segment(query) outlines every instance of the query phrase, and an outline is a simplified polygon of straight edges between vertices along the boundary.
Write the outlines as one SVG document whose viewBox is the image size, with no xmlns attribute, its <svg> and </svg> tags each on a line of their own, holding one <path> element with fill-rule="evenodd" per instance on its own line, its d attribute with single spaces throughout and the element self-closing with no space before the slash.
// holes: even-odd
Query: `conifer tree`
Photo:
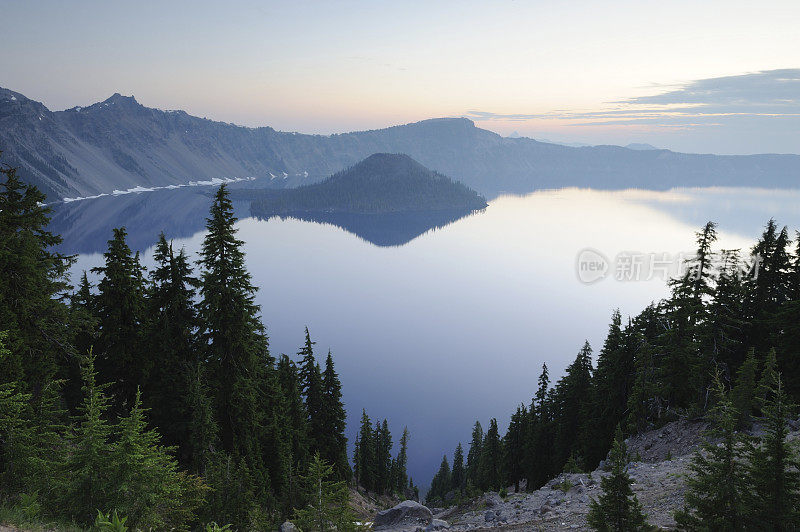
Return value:
<svg viewBox="0 0 800 532">
<path fill-rule="evenodd" d="M 684 508 L 675 514 L 676 520 L 680 528 L 710 530 L 744 530 L 747 517 L 746 512 L 746 495 L 748 491 L 744 460 L 745 438 L 735 430 L 738 414 L 726 392 L 717 372 L 714 382 L 716 403 L 710 412 L 713 424 L 707 438 L 695 455 L 689 468 L 692 474 L 687 481 L 687 489 Z M 712 443 L 713 439 L 720 439 L 720 444 Z"/>
<path fill-rule="evenodd" d="M 282 394 L 276 375 L 275 362 L 269 353 L 267 339 L 259 316 L 260 308 L 255 302 L 256 289 L 246 268 L 242 241 L 236 238 L 235 216 L 227 188 L 223 184 L 215 195 L 207 223 L 207 233 L 203 242 L 200 261 L 202 272 L 198 313 L 202 325 L 200 340 L 204 347 L 209 386 L 215 397 L 215 420 L 219 428 L 222 450 L 232 455 L 233 463 L 240 467 L 243 459 L 246 463 L 246 470 L 253 480 L 255 496 L 261 500 L 260 506 L 268 511 L 275 502 L 273 495 L 277 495 L 278 504 L 287 504 L 286 489 L 290 467 L 288 430 Z"/>
<path fill-rule="evenodd" d="M 643 531 L 653 529 L 647 522 L 640 503 L 630 487 L 633 482 L 627 472 L 628 461 L 626 448 L 620 427 L 618 425 L 612 449 L 609 457 L 611 468 L 611 474 L 601 480 L 601 486 L 603 493 L 598 500 L 591 500 L 587 522 L 595 530 L 613 532 Z"/>
<path fill-rule="evenodd" d="M 408 455 L 409 432 L 407 427 L 404 427 L 400 442 L 400 447 L 395 461 L 397 469 L 394 488 L 402 497 L 408 487 L 408 475 L 407 471 Z"/>
<path fill-rule="evenodd" d="M 311 437 L 310 446 L 311 453 L 321 451 L 324 445 L 321 439 L 324 435 L 325 427 L 323 418 L 324 394 L 321 371 L 313 352 L 313 345 L 316 343 L 311 341 L 307 326 L 305 332 L 305 343 L 298 353 L 300 360 L 299 373 L 301 388 L 305 401 L 305 406 L 308 417 L 308 424 Z"/>
<path fill-rule="evenodd" d="M 464 455 L 461 443 L 458 443 L 453 456 L 453 465 L 451 475 L 451 489 L 461 492 L 465 486 L 465 476 Z"/>
<path fill-rule="evenodd" d="M 201 475 L 205 475 L 206 469 L 212 458 L 212 451 L 218 447 L 219 432 L 214 409 L 213 393 L 209 390 L 204 371 L 205 366 L 198 361 L 191 365 L 186 375 L 187 383 L 186 387 L 187 395 L 184 400 L 189 412 L 187 439 L 183 444 L 188 454 L 187 459 L 187 469 Z"/>
<path fill-rule="evenodd" d="M 113 238 L 108 241 L 108 248 L 104 255 L 105 265 L 91 270 L 102 275 L 95 300 L 95 306 L 98 319 L 99 335 L 95 349 L 97 356 L 96 364 L 98 373 L 103 381 L 110 383 L 110 393 L 113 397 L 112 415 L 120 415 L 130 407 L 135 397 L 137 388 L 147 380 L 148 365 L 144 355 L 149 352 L 143 342 L 143 332 L 145 325 L 145 288 L 142 277 L 142 269 L 137 254 L 133 254 L 126 241 L 127 233 L 124 227 L 113 230 Z"/>
<path fill-rule="evenodd" d="M 426 498 L 426 503 L 431 504 L 437 502 L 444 502 L 447 494 L 452 484 L 450 467 L 446 455 L 444 455 L 438 471 L 432 480 L 430 488 Z"/>
<path fill-rule="evenodd" d="M 62 238 L 47 231 L 50 210 L 45 204 L 45 196 L 36 187 L 23 183 L 13 168 L 0 164 L 0 271 L 4 272 L 0 288 L 0 325 L 9 333 L 7 347 L 10 352 L 0 364 L 0 382 L 18 381 L 36 395 L 44 385 L 54 378 L 59 368 L 59 361 L 72 359 L 77 355 L 71 345 L 67 309 L 60 301 L 67 291 L 67 270 L 74 260 L 51 249 L 61 242 Z"/>
<path fill-rule="evenodd" d="M 550 479 L 554 468 L 553 463 L 553 442 L 552 411 L 549 373 L 547 365 L 543 363 L 541 373 L 538 379 L 538 387 L 531 404 L 526 440 L 524 465 L 528 491 L 537 488 Z"/>
<path fill-rule="evenodd" d="M 168 454 L 174 449 L 161 447 L 159 433 L 147 429 L 140 396 L 137 392 L 130 414 L 120 419 L 116 432 L 116 440 L 111 446 L 109 455 L 113 468 L 113 498 L 110 502 L 111 507 L 127 517 L 131 526 L 146 527 L 158 529 L 180 529 L 193 522 L 196 509 L 202 504 L 207 488 L 202 480 L 179 471 L 177 462 Z"/>
<path fill-rule="evenodd" d="M 478 487 L 479 483 L 479 469 L 484 438 L 483 430 L 479 421 L 476 421 L 472 433 L 472 437 L 467 457 L 466 474 L 466 480 L 471 483 L 473 487 Z"/>
<path fill-rule="evenodd" d="M 386 493 L 390 489 L 391 453 L 392 443 L 387 421 L 385 418 L 382 423 L 376 422 L 374 431 L 375 451 L 375 485 L 374 489 L 377 493 L 382 494 Z"/>
<path fill-rule="evenodd" d="M 321 455 L 326 462 L 333 465 L 336 478 L 347 482 L 352 474 L 347 457 L 347 439 L 344 434 L 346 427 L 346 413 L 342 400 L 341 383 L 335 370 L 332 356 L 329 350 L 325 364 L 325 369 L 322 375 L 322 421 L 323 431 L 321 435 L 322 443 Z"/>
<path fill-rule="evenodd" d="M 72 331 L 71 342 L 74 347 L 73 355 L 63 358 L 58 378 L 64 381 L 63 390 L 64 400 L 70 412 L 75 414 L 82 401 L 80 364 L 82 357 L 92 349 L 97 339 L 97 333 L 98 321 L 95 314 L 94 296 L 92 292 L 92 285 L 88 279 L 87 272 L 83 270 L 78 286 L 69 299 L 69 319 Z"/>
<path fill-rule="evenodd" d="M 362 487 L 369 491 L 375 490 L 376 480 L 376 445 L 371 423 L 366 411 L 362 409 L 362 413 L 360 429 L 358 440 L 359 444 L 358 461 L 357 465 L 359 482 Z"/>
<path fill-rule="evenodd" d="M 278 362 L 278 377 L 286 403 L 286 409 L 291 438 L 291 448 L 292 470 L 290 476 L 290 501 L 292 506 L 298 506 L 300 493 L 299 475 L 306 470 L 310 456 L 309 448 L 308 418 L 301 395 L 298 371 L 294 362 L 290 360 L 288 356 L 282 355 Z"/>
<path fill-rule="evenodd" d="M 166 445 L 178 447 L 178 455 L 182 463 L 187 464 L 189 460 L 189 434 L 192 412 L 186 400 L 189 395 L 192 368 L 199 360 L 199 346 L 197 342 L 197 332 L 199 325 L 194 306 L 195 289 L 198 285 L 183 248 L 176 254 L 162 231 L 154 252 L 155 268 L 151 273 L 147 301 L 149 326 L 146 332 L 150 356 L 148 373 L 149 377 L 145 387 L 149 395 L 150 419 L 159 429 Z"/>
<path fill-rule="evenodd" d="M 724 364 L 731 368 L 738 366 L 745 356 L 744 349 L 745 336 L 748 325 L 743 306 L 745 294 L 745 284 L 743 278 L 741 261 L 738 250 L 721 250 L 721 264 L 708 308 L 708 325 L 703 343 L 704 351 L 711 354 L 712 358 L 719 364 Z"/>
<path fill-rule="evenodd" d="M 559 413 L 559 417 L 556 421 L 555 448 L 556 453 L 553 458 L 559 471 L 572 453 L 578 454 L 579 463 L 583 464 L 585 457 L 585 449 L 578 445 L 586 442 L 583 431 L 587 425 L 587 419 L 590 414 L 592 375 L 591 348 L 587 340 L 577 355 L 574 362 L 567 367 L 565 376 L 559 381 L 555 388 L 555 407 Z"/>
<path fill-rule="evenodd" d="M 492 417 L 482 446 L 478 476 L 478 482 L 477 486 L 484 490 L 498 490 L 503 487 L 503 483 L 504 479 L 502 465 L 502 446 L 500 438 L 496 419 Z"/>
<path fill-rule="evenodd" d="M 518 492 L 520 483 L 523 477 L 523 467 L 525 438 L 527 430 L 528 413 L 524 405 L 520 405 L 512 416 L 506 434 L 503 439 L 503 458 L 504 464 L 503 469 L 506 473 L 508 482 L 514 485 L 515 492 Z"/>
<path fill-rule="evenodd" d="M 755 405 L 757 361 L 753 348 L 748 353 L 747 357 L 742 365 L 738 368 L 735 384 L 731 392 L 732 403 L 738 414 L 737 425 L 738 428 L 745 428 L 749 426 Z"/>
<path fill-rule="evenodd" d="M 585 440 L 582 444 L 586 451 L 585 465 L 588 470 L 592 469 L 603 459 L 613 440 L 613 427 L 622 421 L 626 411 L 629 397 L 635 376 L 633 364 L 633 350 L 629 348 L 629 333 L 627 329 L 623 332 L 620 311 L 615 309 L 604 345 L 598 356 L 597 366 L 593 376 L 589 409 L 590 413 L 586 422 Z"/>
<path fill-rule="evenodd" d="M 788 430 L 787 419 L 793 411 L 794 407 L 784 391 L 780 375 L 773 373 L 769 394 L 762 408 L 765 418 L 765 432 L 761 439 L 760 445 L 753 446 L 750 459 L 749 474 L 753 484 L 752 495 L 747 513 L 748 517 L 748 527 L 752 529 L 783 531 L 798 530 L 800 526 L 800 463 L 797 456 L 797 449 L 787 441 Z"/>
<path fill-rule="evenodd" d="M 351 531 L 356 530 L 355 519 L 349 507 L 349 494 L 345 482 L 340 480 L 330 480 L 335 477 L 333 466 L 327 464 L 317 452 L 311 460 L 308 473 L 303 479 L 305 490 L 304 494 L 308 504 L 304 509 L 295 509 L 295 522 L 303 530 L 312 530 L 321 532 L 334 531 Z"/>
<path fill-rule="evenodd" d="M 109 407 L 109 402 L 105 392 L 109 385 L 97 383 L 97 374 L 94 367 L 95 357 L 91 352 L 82 361 L 83 392 L 84 397 L 80 412 L 79 422 L 73 433 L 68 435 L 68 443 L 72 449 L 64 464 L 63 485 L 59 487 L 57 505 L 62 508 L 68 508 L 71 517 L 80 523 L 90 523 L 99 508 L 110 508 L 113 492 L 114 464 L 108 454 L 112 429 L 106 418 Z"/>
</svg>

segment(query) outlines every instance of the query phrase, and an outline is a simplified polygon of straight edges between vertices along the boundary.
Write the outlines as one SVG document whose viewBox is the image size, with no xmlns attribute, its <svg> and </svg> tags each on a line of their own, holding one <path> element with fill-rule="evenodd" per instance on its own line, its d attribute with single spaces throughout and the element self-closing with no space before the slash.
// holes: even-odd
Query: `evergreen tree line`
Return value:
<svg viewBox="0 0 800 532">
<path fill-rule="evenodd" d="M 224 184 L 216 193 L 207 222 L 207 231 L 196 269 L 183 249 L 176 250 L 162 233 L 154 252 L 155 267 L 148 273 L 127 244 L 125 228 L 114 229 L 102 265 L 93 270 L 100 280 L 94 287 L 85 272 L 73 290 L 66 275 L 75 258 L 52 251 L 62 240 L 48 231 L 49 211 L 39 190 L 22 182 L 13 168 L 3 167 L 0 188 L 0 454 L 0 504 L 12 504 L 35 497 L 44 514 L 86 526 L 98 513 L 116 510 L 128 517 L 127 526 L 184 529 L 202 522 L 230 523 L 236 529 L 266 529 L 321 500 L 320 486 L 326 485 L 326 508 L 316 508 L 316 516 L 327 515 L 328 523 L 342 531 L 346 509 L 330 513 L 332 501 L 342 502 L 342 491 L 351 480 L 341 386 L 330 351 L 322 367 L 317 361 L 308 329 L 296 362 L 285 355 L 272 357 L 250 275 L 246 269 L 241 240 L 237 239 L 232 204 Z M 405 474 L 407 433 L 403 437 L 402 470 Z"/>
<path fill-rule="evenodd" d="M 754 418 L 764 414 L 755 400 L 757 383 L 774 368 L 782 375 L 787 398 L 800 400 L 800 359 L 795 352 L 800 342 L 800 236 L 793 245 L 788 230 L 771 219 L 745 261 L 740 250 L 713 250 L 717 227 L 710 221 L 696 233 L 697 252 L 686 262 L 684 274 L 669 281 L 670 295 L 624 323 L 618 310 L 613 313 L 607 336 L 594 365 L 591 345 L 585 343 L 560 379 L 551 387 L 548 366 L 543 365 L 531 403 L 518 406 L 502 439 L 489 430 L 485 436 L 476 422 L 463 477 L 460 473 L 463 453 L 460 443 L 454 454 L 452 471 L 445 457 L 431 487 L 430 500 L 466 494 L 473 490 L 499 489 L 505 486 L 534 490 L 563 471 L 592 471 L 607 456 L 614 439 L 614 428 L 620 426 L 625 436 L 655 428 L 673 420 L 701 418 L 715 407 L 715 374 L 728 392 L 737 409 L 737 429 L 746 428 Z"/>
<path fill-rule="evenodd" d="M 381 495 L 395 495 L 405 499 L 418 498 L 418 492 L 407 472 L 409 431 L 405 427 L 400 440 L 400 447 L 395 458 L 391 454 L 393 446 L 392 438 L 386 418 L 381 422 L 376 420 L 374 427 L 366 411 L 362 409 L 362 414 L 359 431 L 355 443 L 353 459 L 354 467 L 354 476 L 356 485 L 368 491 Z"/>
</svg>

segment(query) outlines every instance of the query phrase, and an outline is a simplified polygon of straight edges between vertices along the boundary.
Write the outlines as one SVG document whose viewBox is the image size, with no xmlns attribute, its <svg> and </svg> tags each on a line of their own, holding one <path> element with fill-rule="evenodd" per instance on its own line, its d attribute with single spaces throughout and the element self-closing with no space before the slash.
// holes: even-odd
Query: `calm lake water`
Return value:
<svg viewBox="0 0 800 532">
<path fill-rule="evenodd" d="M 285 353 L 294 356 L 303 340 L 303 328 L 308 325 L 321 359 L 331 348 L 342 383 L 349 419 L 347 435 L 352 444 L 362 407 L 373 418 L 388 419 L 396 443 L 405 424 L 411 432 L 409 467 L 416 483 L 425 488 L 445 452 L 450 458 L 458 441 L 468 445 L 471 428 L 477 418 L 486 428 L 489 417 L 497 416 L 502 429 L 518 403 L 529 403 L 543 361 L 557 379 L 587 338 L 596 351 L 601 347 L 612 311 L 618 307 L 624 316 L 638 313 L 646 304 L 667 294 L 664 280 L 655 274 L 651 280 L 623 281 L 616 280 L 615 257 L 624 252 L 654 253 L 669 258 L 694 249 L 694 232 L 709 219 L 719 223 L 719 248 L 749 248 L 770 216 L 793 229 L 800 227 L 800 192 L 750 189 L 699 189 L 664 192 L 566 189 L 495 198 L 485 211 L 466 216 L 412 217 L 404 219 L 327 219 L 322 223 L 292 219 L 259 220 L 249 216 L 247 205 L 239 205 L 239 237 L 246 242 L 247 264 L 256 286 L 273 354 Z M 53 229 L 65 235 L 64 251 L 80 253 L 73 276 L 100 264 L 111 227 L 127 225 L 132 246 L 143 252 L 143 264 L 151 266 L 152 245 L 161 229 L 194 256 L 201 244 L 211 188 L 153 192 L 89 200 L 56 206 Z M 582 284 L 576 273 L 577 254 L 588 247 L 611 262 L 607 277 L 593 284 Z"/>
</svg>

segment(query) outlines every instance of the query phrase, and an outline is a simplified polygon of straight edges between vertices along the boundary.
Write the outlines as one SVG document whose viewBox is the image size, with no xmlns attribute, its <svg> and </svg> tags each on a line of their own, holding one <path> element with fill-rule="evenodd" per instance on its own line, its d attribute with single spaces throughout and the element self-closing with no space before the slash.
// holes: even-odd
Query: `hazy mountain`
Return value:
<svg viewBox="0 0 800 532">
<path fill-rule="evenodd" d="M 681 186 L 737 185 L 797 187 L 800 174 L 800 155 L 719 156 L 675 153 L 667 150 L 633 150 L 615 146 L 569 147 L 522 138 L 507 138 L 476 127 L 472 121 L 461 118 L 435 119 L 384 129 L 326 136 L 278 132 L 269 127 L 249 128 L 193 117 L 182 111 L 163 111 L 142 106 L 133 98 L 116 94 L 105 101 L 86 107 L 54 112 L 16 92 L 0 89 L 0 146 L 4 162 L 21 167 L 24 176 L 42 188 L 51 198 L 81 196 L 140 186 L 160 186 L 221 177 L 268 177 L 275 188 L 316 182 L 376 152 L 405 153 L 427 167 L 458 180 L 485 195 L 568 186 L 603 188 L 641 187 L 659 189 Z"/>
<path fill-rule="evenodd" d="M 242 191 L 252 199 L 252 212 L 258 216 L 282 215 L 292 213 L 340 213 L 373 214 L 454 210 L 470 211 L 485 208 L 487 204 L 484 198 L 463 184 L 428 169 L 404 154 L 384 154 L 372 155 L 357 164 L 326 179 L 320 183 L 287 189 Z"/>
<path fill-rule="evenodd" d="M 659 148 L 646 143 L 631 143 L 625 146 L 627 149 L 636 150 L 659 150 Z"/>
</svg>

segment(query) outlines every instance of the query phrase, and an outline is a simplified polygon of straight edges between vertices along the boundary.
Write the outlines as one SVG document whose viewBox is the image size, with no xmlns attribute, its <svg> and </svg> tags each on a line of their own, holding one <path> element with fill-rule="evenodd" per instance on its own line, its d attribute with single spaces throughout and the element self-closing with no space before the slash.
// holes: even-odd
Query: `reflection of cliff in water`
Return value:
<svg viewBox="0 0 800 532">
<path fill-rule="evenodd" d="M 401 246 L 429 231 L 442 228 L 474 213 L 484 211 L 466 210 L 437 211 L 388 213 L 373 214 L 349 213 L 300 212 L 261 218 L 268 220 L 273 217 L 294 219 L 336 226 L 349 232 L 368 242 L 377 246 Z"/>
<path fill-rule="evenodd" d="M 63 242 L 57 249 L 66 254 L 104 252 L 107 247 L 107 242 L 112 236 L 112 229 L 124 226 L 128 233 L 128 243 L 132 250 L 142 251 L 155 244 L 162 230 L 168 239 L 187 238 L 205 229 L 205 223 L 212 201 L 213 188 L 205 187 L 198 189 L 162 190 L 142 193 L 103 197 L 53 205 L 49 230 L 63 237 Z M 249 216 L 247 210 L 248 204 L 243 204 L 243 209 L 237 209 L 237 215 Z"/>
</svg>

